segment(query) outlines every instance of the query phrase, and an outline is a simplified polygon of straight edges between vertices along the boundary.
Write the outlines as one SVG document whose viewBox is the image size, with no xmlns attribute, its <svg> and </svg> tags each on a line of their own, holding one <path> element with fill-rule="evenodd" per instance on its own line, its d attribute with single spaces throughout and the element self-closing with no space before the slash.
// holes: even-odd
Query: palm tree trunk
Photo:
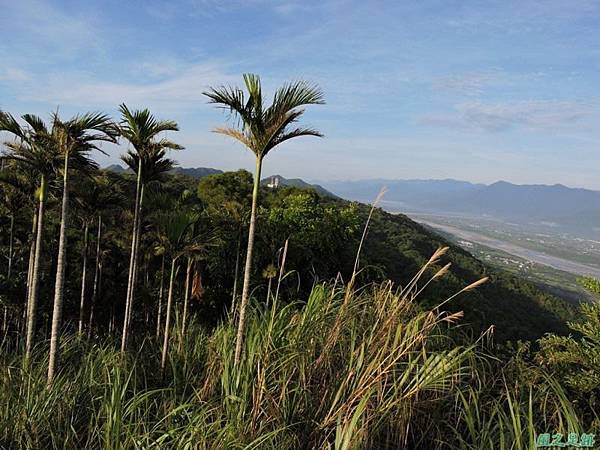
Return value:
<svg viewBox="0 0 600 450">
<path fill-rule="evenodd" d="M 138 166 L 138 171 L 136 185 L 136 190 L 134 210 L 134 217 L 132 233 L 132 240 L 130 257 L 127 289 L 125 309 L 123 329 L 122 332 L 121 350 L 122 354 L 126 350 L 127 327 L 132 291 L 132 286 L 137 240 L 137 226 L 139 211 L 142 172 L 141 168 L 142 166 L 140 158 Z"/>
<path fill-rule="evenodd" d="M 164 332 L 163 344 L 161 362 L 161 375 L 164 375 L 164 371 L 166 364 L 167 351 L 169 336 L 171 311 L 173 296 L 174 284 L 175 272 L 176 258 L 173 258 L 171 266 L 171 269 L 168 294 L 167 307 Z"/>
<path fill-rule="evenodd" d="M 61 325 L 63 304 L 65 275 L 66 255 L 66 229 L 68 218 L 68 212 L 69 188 L 68 183 L 69 153 L 65 151 L 65 156 L 63 178 L 63 192 L 58 254 L 53 310 L 51 329 L 50 350 L 49 357 L 48 376 L 47 383 L 49 387 L 52 385 L 55 375 L 59 350 L 59 334 Z"/>
<path fill-rule="evenodd" d="M 162 257 L 161 268 L 161 274 L 159 296 L 157 315 L 156 337 L 158 338 L 160 334 L 160 330 L 162 314 L 162 304 L 164 292 L 164 276 L 165 260 L 165 256 L 163 253 Z"/>
<path fill-rule="evenodd" d="M 83 330 L 83 325 L 85 302 L 86 281 L 87 271 L 87 267 L 88 245 L 89 225 L 86 220 L 84 228 L 84 239 L 83 254 L 82 273 L 81 286 L 80 305 L 79 316 L 78 329 L 78 333 L 81 334 Z"/>
<path fill-rule="evenodd" d="M 32 284 L 33 271 L 35 252 L 36 233 L 37 223 L 37 210 L 36 208 L 33 218 L 33 222 L 30 247 L 29 257 L 28 264 L 27 287 L 26 299 L 27 305 L 26 311 L 28 307 L 31 296 Z"/>
<path fill-rule="evenodd" d="M 139 263 L 139 252 L 141 233 L 142 211 L 145 188 L 143 184 L 141 186 L 140 194 L 138 218 L 136 233 L 135 253 L 134 255 L 132 279 L 132 284 L 129 302 L 129 308 L 127 316 L 127 328 L 125 340 L 126 342 L 131 330 L 131 321 L 133 313 L 133 304 L 135 297 L 135 288 L 137 284 L 139 269 L 138 267 Z"/>
<path fill-rule="evenodd" d="M 41 259 L 42 240 L 44 215 L 46 201 L 47 187 L 46 177 L 42 175 L 40 186 L 39 208 L 37 218 L 37 228 L 35 242 L 35 247 L 31 285 L 30 297 L 28 301 L 26 340 L 26 346 L 25 359 L 26 363 L 29 361 L 33 344 L 36 322 L 37 303 L 39 290 L 39 278 Z"/>
<path fill-rule="evenodd" d="M 262 165 L 262 158 L 257 155 L 252 200 L 251 214 L 249 226 L 248 243 L 247 250 L 244 273 L 244 281 L 243 285 L 236 342 L 234 365 L 237 366 L 240 360 L 242 347 L 245 322 L 245 315 L 247 306 L 252 265 L 252 259 L 256 220 L 256 213 L 260 184 L 260 180 Z"/>
<path fill-rule="evenodd" d="M 36 231 L 37 229 L 37 218 L 38 210 L 34 208 L 34 211 L 32 219 L 32 227 L 31 234 L 30 249 L 28 263 L 27 285 L 26 300 L 26 305 L 23 316 L 26 320 L 28 312 L 31 296 L 32 286 L 33 270 L 35 254 Z"/>
<path fill-rule="evenodd" d="M 92 328 L 93 322 L 94 311 L 97 299 L 99 283 L 100 261 L 100 244 L 101 240 L 102 220 L 102 216 L 98 215 L 97 242 L 96 249 L 95 264 L 94 275 L 93 288 L 88 325 L 88 337 L 90 337 Z"/>
<path fill-rule="evenodd" d="M 28 263 L 27 288 L 25 303 L 22 316 L 22 323 L 23 329 L 21 326 L 17 327 L 26 341 L 27 325 L 28 315 L 30 307 L 32 287 L 33 270 L 34 264 L 37 221 L 37 209 L 34 209 L 34 212 L 32 222 L 32 228 L 30 248 Z"/>
<path fill-rule="evenodd" d="M 231 311 L 235 314 L 235 306 L 236 302 L 238 285 L 239 271 L 240 254 L 241 246 L 241 235 L 242 231 L 240 226 L 238 233 L 238 237 L 236 255 L 236 259 L 234 273 L 234 280 L 232 296 Z"/>
<path fill-rule="evenodd" d="M 9 243 L 8 265 L 7 278 L 7 282 L 10 282 L 11 274 L 12 270 L 13 256 L 13 251 L 14 229 L 14 225 L 15 219 L 14 214 L 11 214 L 10 219 Z"/>
<path fill-rule="evenodd" d="M 190 279 L 192 264 L 191 258 L 188 258 L 185 283 L 184 304 L 182 323 L 181 333 L 182 337 L 182 341 L 185 334 L 186 324 L 187 320 L 188 308 L 190 288 Z"/>
</svg>

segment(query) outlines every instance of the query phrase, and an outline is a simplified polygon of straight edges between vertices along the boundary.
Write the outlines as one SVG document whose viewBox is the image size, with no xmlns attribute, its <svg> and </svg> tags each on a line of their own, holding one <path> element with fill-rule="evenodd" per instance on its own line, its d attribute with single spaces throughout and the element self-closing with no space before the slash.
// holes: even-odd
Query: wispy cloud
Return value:
<svg viewBox="0 0 600 450">
<path fill-rule="evenodd" d="M 454 93 L 471 97 L 476 97 L 482 95 L 490 86 L 494 86 L 500 84 L 505 84 L 507 81 L 507 75 L 503 72 L 499 70 L 490 70 L 488 71 L 452 75 L 435 79 L 433 80 L 432 87 L 435 91 L 440 91 Z"/>
<path fill-rule="evenodd" d="M 456 106 L 455 110 L 449 113 L 431 114 L 421 117 L 420 123 L 427 125 L 480 130 L 491 132 L 499 132 L 517 128 L 521 128 L 533 130 L 551 130 L 568 128 L 580 123 L 586 118 L 592 116 L 598 110 L 592 103 L 580 101 L 530 100 L 514 102 L 490 104 L 478 101 L 468 102 Z"/>
<path fill-rule="evenodd" d="M 114 106 L 124 101 L 128 103 L 158 106 L 169 111 L 188 108 L 206 100 L 201 93 L 209 86 L 236 81 L 238 77 L 229 74 L 223 66 L 211 63 L 190 65 L 176 73 L 168 72 L 170 76 L 164 76 L 158 81 L 154 80 L 154 75 L 141 82 L 139 79 L 131 82 L 102 80 L 87 72 L 56 72 L 42 75 L 14 77 L 21 72 L 17 69 L 13 70 L 13 77 L 5 80 L 10 84 L 15 95 L 23 101 L 31 101 L 44 102 L 55 105 L 70 105 L 84 108 Z"/>
<path fill-rule="evenodd" d="M 86 16 L 78 16 L 73 14 L 68 10 L 55 7 L 51 3 L 38 0 L 20 0 L 2 3 L 3 13 L 0 17 L 0 27 L 4 30 L 10 30 L 11 35 L 21 35 L 26 36 L 27 40 L 5 39 L 4 45 L 8 48 L 12 46 L 28 53 L 28 57 L 36 56 L 37 61 L 46 60 L 70 59 L 84 53 L 88 55 L 93 52 L 104 52 L 104 38 L 97 24 L 93 20 L 91 14 Z"/>
<path fill-rule="evenodd" d="M 0 69 L 0 81 L 11 83 L 15 82 L 18 83 L 26 82 L 31 80 L 31 74 L 24 70 L 16 67 L 5 67 Z"/>
</svg>

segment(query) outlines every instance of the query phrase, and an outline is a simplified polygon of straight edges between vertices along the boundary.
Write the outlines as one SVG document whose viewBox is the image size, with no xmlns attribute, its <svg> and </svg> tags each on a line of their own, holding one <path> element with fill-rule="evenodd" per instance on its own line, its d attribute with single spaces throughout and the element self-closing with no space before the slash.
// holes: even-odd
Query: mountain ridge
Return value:
<svg viewBox="0 0 600 450">
<path fill-rule="evenodd" d="M 343 198 L 360 201 L 372 201 L 384 184 L 388 189 L 382 205 L 393 211 L 459 214 L 477 217 L 491 217 L 525 224 L 542 223 L 552 224 L 563 231 L 595 238 L 600 238 L 600 230 L 590 226 L 600 210 L 600 191 L 583 188 L 574 188 L 559 184 L 548 185 L 542 184 L 516 184 L 502 180 L 489 184 L 478 184 L 452 179 L 443 180 L 387 180 L 368 180 L 323 182 L 324 187 Z"/>
</svg>

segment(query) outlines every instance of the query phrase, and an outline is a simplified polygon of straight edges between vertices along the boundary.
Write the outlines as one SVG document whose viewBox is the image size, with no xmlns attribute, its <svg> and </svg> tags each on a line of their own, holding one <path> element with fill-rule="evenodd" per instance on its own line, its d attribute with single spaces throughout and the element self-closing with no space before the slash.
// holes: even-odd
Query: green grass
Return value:
<svg viewBox="0 0 600 450">
<path fill-rule="evenodd" d="M 93 342 L 71 336 L 63 341 L 61 369 L 51 390 L 46 388 L 46 346 L 37 347 L 30 368 L 22 368 L 22 353 L 2 348 L 0 366 L 0 448 L 121 449 L 373 449 L 423 448 L 428 449 L 532 449 L 536 431 L 584 431 L 562 388 L 529 366 L 516 370 L 517 363 L 502 364 L 486 355 L 486 337 L 471 343 L 456 329 L 462 314 L 449 314 L 437 309 L 423 310 L 415 303 L 415 294 L 428 280 L 416 282 L 399 291 L 389 283 L 355 290 L 351 285 L 317 285 L 303 304 L 281 304 L 274 300 L 268 305 L 251 305 L 242 363 L 236 368 L 233 362 L 235 322 L 232 318 L 209 332 L 193 321 L 182 338 L 175 323 L 166 373 L 160 378 L 160 344 L 152 337 L 138 337 L 133 352 L 123 357 L 113 341 Z"/>
</svg>

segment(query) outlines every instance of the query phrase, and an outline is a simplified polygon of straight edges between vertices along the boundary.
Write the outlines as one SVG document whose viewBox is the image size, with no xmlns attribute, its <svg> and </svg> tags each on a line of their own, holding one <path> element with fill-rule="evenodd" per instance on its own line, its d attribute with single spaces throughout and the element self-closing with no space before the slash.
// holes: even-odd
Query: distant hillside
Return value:
<svg viewBox="0 0 600 450">
<path fill-rule="evenodd" d="M 209 175 L 220 174 L 224 172 L 218 169 L 201 167 L 195 168 L 191 168 L 175 167 L 171 172 L 175 174 L 188 176 L 196 178 L 201 178 Z"/>
<path fill-rule="evenodd" d="M 321 185 L 308 183 L 298 178 L 291 179 L 287 179 L 279 175 L 274 175 L 269 177 L 264 178 L 261 182 L 262 185 L 273 188 L 288 186 L 294 187 L 302 189 L 312 189 L 316 191 L 321 195 L 326 197 L 339 198 L 339 197 L 322 187 Z"/>
<path fill-rule="evenodd" d="M 573 319 L 573 306 L 518 277 L 486 265 L 463 249 L 401 214 L 392 214 L 378 208 L 374 211 L 360 258 L 361 269 L 359 283 L 379 282 L 391 279 L 399 286 L 405 286 L 413 276 L 439 247 L 449 246 L 450 250 L 437 268 L 452 262 L 450 273 L 428 285 L 418 300 L 429 306 L 437 305 L 465 286 L 485 276 L 490 276 L 490 281 L 477 289 L 453 299 L 446 307 L 454 311 L 464 311 L 465 317 L 464 324 L 470 324 L 478 333 L 494 324 L 496 341 L 537 338 L 550 331 L 566 332 L 565 321 Z M 295 289 L 309 289 L 318 280 L 334 279 L 340 274 L 345 281 L 350 278 L 363 227 L 371 210 L 368 205 L 327 198 L 323 196 L 304 196 L 288 203 L 285 198 L 297 196 L 297 192 L 284 189 L 272 189 L 272 195 L 262 196 L 258 232 L 261 237 L 257 242 L 255 261 L 258 267 L 266 267 L 273 259 L 273 245 L 290 239 L 285 270 L 295 271 Z M 231 173 L 204 178 L 199 187 L 208 203 L 220 204 L 230 191 L 240 198 L 248 198 L 252 190 L 252 177 L 244 170 L 236 175 Z M 287 181 L 274 177 L 262 180 L 270 183 Z M 232 250 L 235 255 L 235 241 Z"/>
<path fill-rule="evenodd" d="M 383 204 L 388 210 L 420 212 L 455 213 L 477 216 L 488 216 L 521 223 L 543 223 L 561 230 L 580 234 L 591 237 L 600 237 L 600 229 L 594 226 L 600 210 L 600 192 L 585 189 L 571 188 L 559 184 L 553 185 L 519 185 L 501 181 L 488 185 L 476 184 L 454 180 L 365 180 L 363 181 L 336 181 L 323 183 L 325 187 L 344 198 L 362 201 L 372 200 L 382 186 L 386 186 L 388 190 Z"/>
<path fill-rule="evenodd" d="M 118 164 L 113 164 L 104 168 L 104 170 L 113 171 L 111 172 L 119 173 L 123 173 L 128 171 L 129 170 L 123 167 Z"/>
<path fill-rule="evenodd" d="M 201 178 L 210 175 L 223 173 L 223 171 L 217 169 L 211 168 L 200 167 L 196 168 L 190 168 L 176 167 L 169 173 L 188 176 L 196 178 Z M 105 169 L 117 173 L 121 173 L 128 172 L 131 170 L 118 164 L 113 164 L 106 167 Z"/>
</svg>

